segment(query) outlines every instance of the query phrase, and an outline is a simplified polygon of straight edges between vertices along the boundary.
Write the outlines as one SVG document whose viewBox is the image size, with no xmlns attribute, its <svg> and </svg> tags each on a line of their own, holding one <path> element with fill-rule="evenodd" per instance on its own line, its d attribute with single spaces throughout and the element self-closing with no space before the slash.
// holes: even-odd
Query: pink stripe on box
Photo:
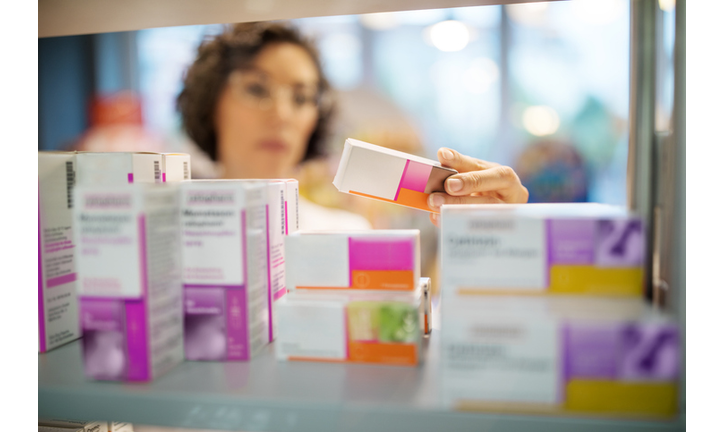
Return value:
<svg viewBox="0 0 724 432">
<path fill-rule="evenodd" d="M 267 258 L 267 265 L 268 287 L 267 293 L 268 301 L 268 314 L 269 318 L 268 333 L 269 342 L 273 341 L 272 310 L 272 302 L 273 304 L 272 296 L 272 292 L 273 288 L 272 285 L 271 270 L 272 266 L 271 265 L 270 240 L 269 212 L 269 207 L 267 203 L 266 208 L 266 230 L 267 234 L 266 238 Z"/>
<path fill-rule="evenodd" d="M 77 277 L 77 273 L 71 273 L 65 275 L 54 278 L 47 281 L 47 288 L 51 288 L 71 282 L 76 281 Z"/>
<path fill-rule="evenodd" d="M 408 162 L 399 187 L 424 193 L 428 181 L 433 167 L 429 165 L 418 162 L 408 160 Z"/>
<path fill-rule="evenodd" d="M 409 158 L 406 162 L 406 164 L 402 174 L 402 176 L 395 195 L 394 200 L 397 201 L 400 189 L 402 186 L 404 182 L 410 161 Z"/>
<path fill-rule="evenodd" d="M 281 289 L 274 294 L 274 299 L 275 301 L 279 299 L 284 296 L 287 292 L 287 291 L 286 287 L 282 287 Z"/>
<path fill-rule="evenodd" d="M 247 290 L 243 289 L 238 290 L 229 288 L 226 293 L 227 342 L 227 360 L 249 360 L 250 356 L 249 343 L 249 338 L 247 324 L 249 318 L 246 296 Z"/>
<path fill-rule="evenodd" d="M 166 182 L 166 173 L 162 173 L 162 182 Z"/>
<path fill-rule="evenodd" d="M 46 352 L 46 342 L 45 319 L 44 307 L 43 284 L 43 273 L 42 269 L 43 263 L 42 256 L 41 233 L 41 225 L 40 204 L 39 195 L 38 198 L 38 308 L 39 330 L 39 352 Z"/>
<path fill-rule="evenodd" d="M 134 182 L 134 178 L 133 173 L 128 173 L 127 177 L 128 179 L 128 183 L 132 183 Z"/>
<path fill-rule="evenodd" d="M 126 333 L 128 364 L 127 380 L 132 381 L 148 381 L 150 376 L 149 342 L 148 338 L 145 300 L 128 300 L 125 302 L 126 316 Z"/>
<path fill-rule="evenodd" d="M 351 272 L 354 270 L 388 270 L 397 271 L 414 269 L 415 247 L 414 239 L 410 238 L 369 238 L 359 237 L 357 238 L 349 237 L 349 246 L 350 285 L 351 287 Z"/>
</svg>

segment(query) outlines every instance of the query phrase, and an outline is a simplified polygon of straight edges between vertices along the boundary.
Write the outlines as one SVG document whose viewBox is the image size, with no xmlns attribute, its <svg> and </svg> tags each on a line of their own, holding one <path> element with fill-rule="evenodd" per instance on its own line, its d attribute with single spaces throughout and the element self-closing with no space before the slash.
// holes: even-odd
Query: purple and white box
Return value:
<svg viewBox="0 0 724 432">
<path fill-rule="evenodd" d="M 566 203 L 562 204 L 510 204 L 450 206 L 442 207 L 441 250 L 441 287 L 443 296 L 477 294 L 539 294 L 642 297 L 643 293 L 643 264 L 645 259 L 646 229 L 641 218 L 622 207 L 592 203 Z"/>
<path fill-rule="evenodd" d="M 74 207 L 75 235 L 78 252 L 78 292 L 80 296 L 80 314 L 83 333 L 83 355 L 85 374 L 91 378 L 101 380 L 134 381 L 150 381 L 161 375 L 183 360 L 183 332 L 179 198 L 179 188 L 175 185 L 134 184 L 118 186 L 77 186 L 75 193 Z"/>
<path fill-rule="evenodd" d="M 145 152 L 76 152 L 76 181 L 78 185 L 117 185 L 135 183 L 163 183 L 163 157 L 161 153 Z"/>
<path fill-rule="evenodd" d="M 642 299 L 557 296 L 534 297 L 492 295 L 446 298 L 442 306 L 441 345 L 442 383 L 443 403 L 450 408 L 485 411 L 499 409 L 504 405 L 509 410 L 557 413 L 577 413 L 634 416 L 670 417 L 676 414 L 680 357 L 679 332 L 675 320 L 655 310 Z"/>
<path fill-rule="evenodd" d="M 76 291 L 76 270 L 75 245 L 73 237 L 73 197 L 75 153 L 57 152 L 38 152 L 38 329 L 39 352 L 45 352 L 80 337 Z"/>
<path fill-rule="evenodd" d="M 266 217 L 266 184 L 231 180 L 221 181 L 193 180 L 181 183 L 181 230 L 183 257 L 184 315 L 185 357 L 189 360 L 225 361 L 230 360 L 251 360 L 269 340 L 269 319 Z"/>
</svg>

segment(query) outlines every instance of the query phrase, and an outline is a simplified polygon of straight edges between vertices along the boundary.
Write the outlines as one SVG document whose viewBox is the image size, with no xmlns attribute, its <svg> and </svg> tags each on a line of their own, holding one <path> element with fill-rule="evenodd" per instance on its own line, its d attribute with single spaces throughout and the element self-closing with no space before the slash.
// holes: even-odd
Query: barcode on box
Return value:
<svg viewBox="0 0 724 432">
<path fill-rule="evenodd" d="M 189 180 L 190 178 L 190 174 L 189 170 L 188 163 L 189 162 L 185 161 L 183 163 L 183 176 L 184 180 Z"/>
<path fill-rule="evenodd" d="M 154 161 L 154 179 L 156 182 L 160 182 L 161 180 L 161 172 L 160 165 L 159 161 Z"/>
<path fill-rule="evenodd" d="M 73 163 L 70 161 L 66 161 L 66 180 L 67 202 L 67 208 L 69 209 L 73 208 L 73 189 L 75 181 L 75 173 L 73 167 Z"/>
</svg>

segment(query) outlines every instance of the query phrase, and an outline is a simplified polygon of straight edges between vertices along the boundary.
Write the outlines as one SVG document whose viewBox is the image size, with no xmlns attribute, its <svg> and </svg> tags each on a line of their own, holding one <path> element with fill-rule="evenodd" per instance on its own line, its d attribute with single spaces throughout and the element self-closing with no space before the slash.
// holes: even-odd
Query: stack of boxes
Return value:
<svg viewBox="0 0 724 432">
<path fill-rule="evenodd" d="M 429 309 L 430 278 L 420 278 L 419 230 L 374 230 L 350 232 L 296 232 L 286 238 L 287 271 L 287 286 L 290 292 L 278 305 L 279 333 L 275 346 L 276 355 L 279 360 L 302 360 L 375 363 L 402 365 L 418 365 L 421 360 L 421 343 L 429 318 L 425 314 Z"/>
<path fill-rule="evenodd" d="M 419 230 L 298 231 L 299 186 L 297 180 L 191 180 L 189 155 L 148 153 L 84 153 L 40 152 L 39 157 L 39 353 L 83 336 L 84 368 L 88 377 L 101 380 L 150 381 L 185 359 L 213 361 L 250 360 L 274 340 L 277 360 L 290 361 L 356 362 L 414 366 L 422 361 L 422 339 L 431 332 L 431 279 L 421 276 Z M 442 206 L 440 247 L 442 311 L 441 336 L 441 399 L 449 409 L 537 413 L 666 417 L 676 414 L 679 365 L 679 333 L 675 322 L 643 301 L 643 287 L 646 228 L 639 218 L 619 207 L 594 203 Z M 422 209 L 429 193 L 443 190 L 444 179 L 455 172 L 432 161 L 348 139 L 335 182 L 338 190 Z"/>
<path fill-rule="evenodd" d="M 643 277 L 645 228 L 639 218 L 618 207 L 596 204 L 527 204 L 519 205 L 443 206 L 441 231 L 442 359 L 443 403 L 449 408 L 475 410 L 666 417 L 676 414 L 676 388 L 678 369 L 678 332 L 673 321 L 652 309 L 643 299 Z"/>
</svg>

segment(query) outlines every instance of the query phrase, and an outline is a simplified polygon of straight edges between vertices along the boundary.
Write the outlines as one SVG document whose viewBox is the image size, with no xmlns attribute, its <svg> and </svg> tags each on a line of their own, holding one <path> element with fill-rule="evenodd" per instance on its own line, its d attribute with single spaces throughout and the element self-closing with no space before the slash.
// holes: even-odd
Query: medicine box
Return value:
<svg viewBox="0 0 724 432">
<path fill-rule="evenodd" d="M 422 291 L 418 289 L 410 292 L 362 291 L 296 291 L 288 293 L 278 304 L 279 332 L 274 346 L 278 360 L 293 360 L 373 363 L 414 366 L 420 362 L 422 330 L 420 320 L 424 310 Z"/>
<path fill-rule="evenodd" d="M 88 377 L 100 380 L 149 381 L 161 375 L 183 360 L 183 330 L 179 210 L 179 191 L 176 185 L 128 184 L 124 185 L 76 186 L 74 202 L 75 240 L 77 246 L 78 284 L 81 324 L 83 331 L 83 360 L 85 373 Z"/>
<path fill-rule="evenodd" d="M 442 304 L 441 347 L 441 381 L 443 404 L 450 409 L 498 412 L 657 417 L 671 417 L 677 413 L 677 388 L 681 352 L 677 325 L 671 318 L 657 313 L 641 299 L 556 296 L 523 297 L 522 296 L 483 296 L 446 298 Z"/>
<path fill-rule="evenodd" d="M 427 204 L 428 196 L 433 192 L 444 192 L 444 180 L 458 171 L 443 166 L 436 161 L 348 138 L 345 145 L 333 183 L 340 192 L 371 198 L 431 212 L 435 212 Z"/>
<path fill-rule="evenodd" d="M 604 295 L 617 295 L 639 297 L 643 296 L 643 271 L 646 232 L 642 219 L 621 207 L 589 203 L 574 204 L 538 204 L 444 205 L 441 214 L 441 295 L 505 293 L 532 294 Z"/>
<path fill-rule="evenodd" d="M 162 182 L 179 182 L 191 179 L 190 156 L 189 154 L 179 153 L 162 153 Z"/>
<path fill-rule="evenodd" d="M 76 339 L 80 336 L 76 290 L 77 275 L 76 270 L 75 245 L 73 237 L 73 198 L 75 154 L 63 152 L 38 152 L 38 331 L 39 352 L 44 352 Z"/>
<path fill-rule="evenodd" d="M 299 231 L 291 234 L 285 238 L 287 286 L 288 290 L 311 289 L 351 289 L 412 291 L 416 289 L 420 273 L 420 259 L 419 230 L 368 230 L 366 231 Z"/>
<path fill-rule="evenodd" d="M 285 256 L 284 241 L 291 228 L 294 232 L 298 230 L 298 220 L 297 216 L 299 196 L 298 189 L 298 181 L 294 179 L 253 179 L 242 181 L 255 182 L 265 185 L 266 189 L 265 217 L 267 238 L 267 275 L 269 314 L 269 342 L 273 341 L 276 330 L 275 307 L 277 301 L 286 294 Z"/>
<path fill-rule="evenodd" d="M 113 185 L 133 183 L 163 183 L 163 157 L 161 153 L 143 152 L 76 152 L 76 180 L 78 185 Z"/>
<path fill-rule="evenodd" d="M 264 184 L 234 180 L 222 181 L 191 180 L 180 184 L 182 209 L 181 213 L 183 262 L 185 355 L 187 360 L 209 360 L 213 361 L 248 360 L 255 356 L 269 340 L 269 312 L 267 278 L 267 246 L 266 217 L 267 190 Z"/>
</svg>

